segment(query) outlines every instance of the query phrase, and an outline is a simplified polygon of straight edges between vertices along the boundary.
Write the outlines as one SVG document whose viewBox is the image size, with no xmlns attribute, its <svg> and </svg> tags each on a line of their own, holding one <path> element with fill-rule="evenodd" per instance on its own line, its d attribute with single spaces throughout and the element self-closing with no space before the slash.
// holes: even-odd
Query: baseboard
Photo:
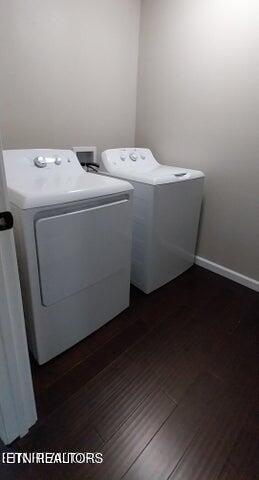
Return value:
<svg viewBox="0 0 259 480">
<path fill-rule="evenodd" d="M 199 256 L 196 256 L 195 262 L 197 265 L 216 273 L 229 279 L 244 286 L 256 291 L 259 292 L 259 281 L 243 275 L 237 272 L 215 263 L 204 258 Z"/>
</svg>

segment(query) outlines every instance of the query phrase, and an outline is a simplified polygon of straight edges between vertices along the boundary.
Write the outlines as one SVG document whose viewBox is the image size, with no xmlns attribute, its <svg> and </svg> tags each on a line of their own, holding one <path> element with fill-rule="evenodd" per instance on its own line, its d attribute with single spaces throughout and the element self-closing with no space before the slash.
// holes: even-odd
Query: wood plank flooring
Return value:
<svg viewBox="0 0 259 480">
<path fill-rule="evenodd" d="M 131 307 L 88 338 L 44 366 L 40 367 L 32 360 L 32 367 L 39 419 L 28 435 L 7 447 L 0 445 L 0 451 L 101 452 L 105 458 L 102 464 L 78 465 L 0 465 L 0 480 L 60 479 L 81 480 L 250 480 L 259 478 L 258 450 L 259 446 L 258 330 L 259 324 L 259 294 L 203 269 L 195 266 L 176 280 L 147 296 L 132 286 Z"/>
</svg>

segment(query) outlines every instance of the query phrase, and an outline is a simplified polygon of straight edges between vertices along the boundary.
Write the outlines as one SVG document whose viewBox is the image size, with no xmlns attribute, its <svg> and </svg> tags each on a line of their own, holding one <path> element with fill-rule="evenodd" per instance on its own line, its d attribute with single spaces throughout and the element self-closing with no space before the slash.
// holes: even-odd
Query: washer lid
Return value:
<svg viewBox="0 0 259 480">
<path fill-rule="evenodd" d="M 71 202 L 128 191 L 134 188 L 127 182 L 86 172 L 82 168 L 74 152 L 67 150 L 33 149 L 35 150 L 7 150 L 3 152 L 9 197 L 10 202 L 22 209 L 26 209 L 38 207 Z"/>
<path fill-rule="evenodd" d="M 202 172 L 183 168 L 162 165 L 158 163 L 149 149 L 133 148 L 126 148 L 124 149 L 114 149 L 103 152 L 102 156 L 102 160 L 104 168 L 110 175 L 132 181 L 154 185 L 172 183 L 205 177 Z"/>
</svg>

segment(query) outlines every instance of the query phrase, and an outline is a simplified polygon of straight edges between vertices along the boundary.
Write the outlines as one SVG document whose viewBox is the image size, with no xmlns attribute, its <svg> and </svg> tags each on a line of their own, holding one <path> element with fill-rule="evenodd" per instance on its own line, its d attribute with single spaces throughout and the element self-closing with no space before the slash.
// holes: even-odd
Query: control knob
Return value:
<svg viewBox="0 0 259 480">
<path fill-rule="evenodd" d="M 45 158 L 41 156 L 34 158 L 34 164 L 39 168 L 43 168 L 47 166 L 47 163 Z"/>
<path fill-rule="evenodd" d="M 137 153 L 131 153 L 130 156 L 131 160 L 135 162 L 136 160 L 137 162 L 138 157 Z"/>
</svg>

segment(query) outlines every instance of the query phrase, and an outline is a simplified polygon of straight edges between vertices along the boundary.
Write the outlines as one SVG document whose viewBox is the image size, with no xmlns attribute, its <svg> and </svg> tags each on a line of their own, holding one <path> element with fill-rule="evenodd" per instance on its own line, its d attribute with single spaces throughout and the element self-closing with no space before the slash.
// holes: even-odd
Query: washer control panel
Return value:
<svg viewBox="0 0 259 480">
<path fill-rule="evenodd" d="M 102 162 L 104 167 L 106 171 L 117 170 L 122 170 L 125 172 L 134 169 L 134 171 L 144 171 L 158 166 L 158 163 L 155 159 L 152 153 L 149 149 L 141 148 L 122 148 L 118 149 L 105 150 L 102 155 Z"/>
<path fill-rule="evenodd" d="M 107 150 L 102 153 L 102 169 L 104 174 L 108 173 L 112 176 L 125 179 L 129 181 L 135 181 L 145 183 L 150 185 L 154 185 L 180 182 L 195 178 L 203 178 L 204 174 L 200 171 L 196 171 L 169 165 L 163 165 L 159 163 L 153 155 L 150 149 L 142 148 L 120 148 Z"/>
<path fill-rule="evenodd" d="M 125 149 L 127 148 L 120 150 L 120 158 L 122 161 L 126 161 L 128 159 L 132 161 L 132 162 L 136 162 L 139 160 L 145 160 L 149 155 L 150 151 L 146 149 L 146 151 L 143 150 L 145 149 L 136 149 L 138 148 L 130 149 Z M 118 150 L 116 149 L 117 150 L 113 150 L 113 153 L 114 157 L 117 156 Z"/>
</svg>

